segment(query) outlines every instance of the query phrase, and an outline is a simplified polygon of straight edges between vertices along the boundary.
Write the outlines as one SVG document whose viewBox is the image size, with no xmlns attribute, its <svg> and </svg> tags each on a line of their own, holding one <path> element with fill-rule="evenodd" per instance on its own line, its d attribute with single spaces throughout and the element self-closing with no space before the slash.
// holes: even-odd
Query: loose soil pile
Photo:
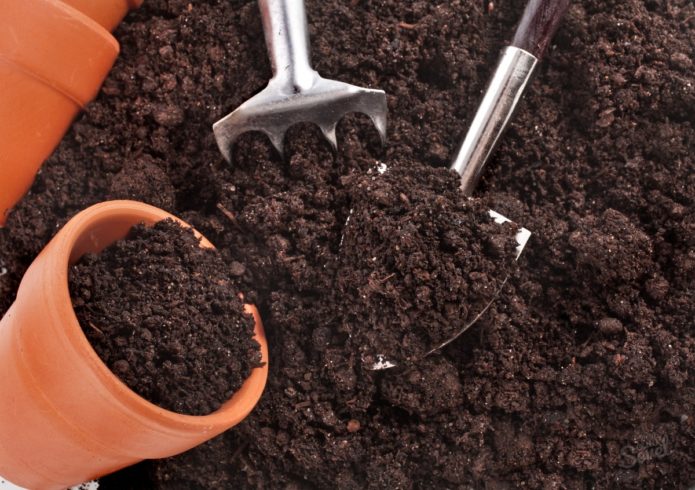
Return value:
<svg viewBox="0 0 695 490">
<path fill-rule="evenodd" d="M 345 313 L 380 315 L 369 302 L 334 302 L 344 268 L 340 245 L 356 195 L 350 183 L 381 165 L 424 175 L 428 168 L 445 166 L 471 118 L 499 52 L 509 40 L 525 3 L 462 1 L 308 1 L 315 66 L 324 76 L 384 89 L 389 94 L 390 144 L 384 149 L 366 117 L 349 117 L 339 126 L 340 153 L 334 158 L 317 128 L 302 124 L 288 134 L 287 161 L 281 160 L 261 135 L 245 135 L 238 145 L 232 167 L 224 163 L 211 136 L 211 124 L 265 86 L 270 74 L 256 2 L 150 0 L 117 31 L 123 53 L 99 97 L 72 128 L 0 235 L 1 312 L 8 307 L 25 268 L 57 228 L 78 210 L 105 198 L 130 197 L 161 206 L 184 217 L 217 245 L 241 287 L 261 309 L 269 339 L 271 364 L 268 386 L 259 406 L 242 425 L 198 449 L 167 461 L 149 462 L 104 480 L 119 488 L 515 488 L 686 488 L 695 483 L 695 341 L 691 330 L 695 316 L 695 127 L 695 78 L 693 74 L 695 7 L 690 0 L 585 0 L 574 2 L 511 128 L 485 172 L 477 194 L 487 205 L 535 232 L 520 265 L 493 306 L 477 325 L 442 351 L 403 371 L 368 372 L 342 329 Z M 430 282 L 431 295 L 440 295 L 444 283 Z M 410 198 L 421 183 L 414 179 L 404 193 Z"/>
<path fill-rule="evenodd" d="M 344 309 L 338 324 L 314 332 L 315 348 L 332 345 L 343 345 L 359 353 L 359 357 L 367 367 L 412 364 L 463 332 L 495 298 L 516 263 L 518 226 L 512 223 L 496 224 L 484 203 L 466 198 L 459 190 L 460 180 L 455 173 L 443 168 L 399 167 L 389 170 L 383 165 L 362 176 L 342 181 L 349 193 L 351 205 L 339 246 L 340 268 L 336 278 L 337 295 L 334 303 Z"/>
<path fill-rule="evenodd" d="M 201 248 L 192 230 L 183 228 L 171 220 L 164 220 L 151 227 L 136 225 L 126 238 L 115 243 L 99 254 L 88 254 L 70 268 L 69 281 L 73 305 L 80 324 L 96 352 L 112 371 L 134 391 L 153 403 L 172 411 L 193 415 L 206 415 L 216 410 L 237 391 L 260 361 L 259 345 L 254 339 L 254 319 L 244 312 L 227 267 L 216 250 Z"/>
</svg>

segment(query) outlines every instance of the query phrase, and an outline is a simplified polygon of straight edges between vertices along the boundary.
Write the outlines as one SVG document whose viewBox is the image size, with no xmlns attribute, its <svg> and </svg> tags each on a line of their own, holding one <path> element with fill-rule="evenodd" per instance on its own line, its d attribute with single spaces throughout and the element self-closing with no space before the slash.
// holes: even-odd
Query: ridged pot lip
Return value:
<svg viewBox="0 0 695 490">
<path fill-rule="evenodd" d="M 96 96 L 103 80 L 108 73 L 120 50 L 119 43 L 111 33 L 97 22 L 77 9 L 58 0 L 6 0 L 0 20 L 0 61 L 11 65 L 23 73 L 36 79 L 72 100 L 82 108 Z"/>
<path fill-rule="evenodd" d="M 225 430 L 238 423 L 251 412 L 263 393 L 268 371 L 268 349 L 260 317 L 254 312 L 256 339 L 261 346 L 263 366 L 253 370 L 240 389 L 216 411 L 210 414 L 199 416 L 176 413 L 153 404 L 133 391 L 110 370 L 98 355 L 83 332 L 72 306 L 68 283 L 68 269 L 71 262 L 78 258 L 74 256 L 76 246 L 80 240 L 85 238 L 96 225 L 105 223 L 112 219 L 131 218 L 134 224 L 143 221 L 148 224 L 170 218 L 192 229 L 189 224 L 162 210 L 145 204 L 131 201 L 111 201 L 93 206 L 74 216 L 58 234 L 44 252 L 48 252 L 42 276 L 49 282 L 54 293 L 48 295 L 48 309 L 58 313 L 63 319 L 65 336 L 76 352 L 87 357 L 86 365 L 90 367 L 115 399 L 140 416 L 156 423 L 167 430 L 189 433 L 193 436 L 203 433 Z M 202 246 L 213 246 L 203 238 Z M 95 235 L 90 240 L 99 240 Z M 105 246 L 110 243 L 100 243 Z"/>
</svg>

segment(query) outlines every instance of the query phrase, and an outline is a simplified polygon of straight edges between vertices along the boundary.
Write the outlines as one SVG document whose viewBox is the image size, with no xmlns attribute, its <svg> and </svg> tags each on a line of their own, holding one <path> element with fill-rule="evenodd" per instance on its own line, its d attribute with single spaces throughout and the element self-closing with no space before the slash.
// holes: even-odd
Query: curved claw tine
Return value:
<svg viewBox="0 0 695 490">
<path fill-rule="evenodd" d="M 338 149 L 336 130 L 336 124 L 329 126 L 323 126 L 320 128 L 325 137 L 330 144 L 334 152 L 337 153 Z"/>
<path fill-rule="evenodd" d="M 386 144 L 387 140 L 388 104 L 385 92 L 378 90 L 370 90 L 361 104 L 361 111 L 370 117 L 381 137 L 382 144 Z"/>
<path fill-rule="evenodd" d="M 231 164 L 232 158 L 232 148 L 235 142 L 244 131 L 245 130 L 238 130 L 239 126 L 233 122 L 234 120 L 234 112 L 231 115 L 217 122 L 213 126 L 213 132 L 220 151 L 227 162 Z"/>
<path fill-rule="evenodd" d="M 369 115 L 379 133 L 381 140 L 382 145 L 386 145 L 387 141 L 387 116 L 385 112 L 381 112 L 373 115 L 369 113 Z"/>
<path fill-rule="evenodd" d="M 215 131 L 216 141 L 219 149 L 221 153 L 227 162 L 231 164 L 232 157 L 231 153 L 231 149 L 236 138 L 231 138 L 226 135 L 220 135 Z"/>
<path fill-rule="evenodd" d="M 284 160 L 285 156 L 284 147 L 284 143 L 285 133 L 283 132 L 278 132 L 267 130 L 262 131 L 267 135 L 274 147 Z"/>
</svg>

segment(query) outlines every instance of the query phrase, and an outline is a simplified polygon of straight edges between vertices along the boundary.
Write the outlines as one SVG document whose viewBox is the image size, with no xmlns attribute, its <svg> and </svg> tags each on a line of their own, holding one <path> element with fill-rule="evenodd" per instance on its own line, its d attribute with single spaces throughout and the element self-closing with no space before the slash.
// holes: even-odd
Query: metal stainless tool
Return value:
<svg viewBox="0 0 695 490">
<path fill-rule="evenodd" d="M 226 160 L 231 161 L 231 147 L 240 134 L 249 131 L 261 131 L 267 135 L 277 150 L 282 154 L 285 134 L 289 127 L 300 122 L 312 122 L 317 124 L 333 148 L 337 150 L 336 127 L 341 118 L 351 112 L 364 113 L 371 118 L 384 142 L 386 138 L 387 114 L 387 101 L 384 91 L 359 87 L 341 82 L 322 78 L 311 66 L 309 52 L 309 39 L 304 0 L 259 0 L 266 43 L 274 75 L 264 90 L 241 105 L 233 112 L 214 124 L 213 129 L 219 147 Z"/>
<path fill-rule="evenodd" d="M 556 32 L 569 5 L 569 0 L 529 0 L 511 45 L 505 48 L 469 130 L 454 158 L 451 167 L 461 176 L 461 189 L 464 195 L 471 196 L 479 180 L 484 167 L 512 118 L 517 105 L 529 83 L 536 67 L 543 56 L 550 41 Z M 426 355 L 430 355 L 454 341 L 480 319 L 498 297 L 507 279 L 506 277 L 491 300 L 451 337 L 428 351 Z M 382 370 L 397 367 L 397 362 L 382 353 L 372 357 L 378 360 L 367 368 L 373 370 Z M 520 257 L 531 235 L 529 230 L 519 227 L 516 233 L 516 260 Z M 499 224 L 510 223 L 509 219 L 490 209 L 489 216 Z"/>
<path fill-rule="evenodd" d="M 550 42 L 556 32 L 571 0 L 530 0 L 526 7 L 511 44 L 504 49 L 468 132 L 456 153 L 451 168 L 461 175 L 461 185 L 463 192 L 469 195 L 478 183 L 483 169 L 513 117 L 514 112 Z"/>
</svg>

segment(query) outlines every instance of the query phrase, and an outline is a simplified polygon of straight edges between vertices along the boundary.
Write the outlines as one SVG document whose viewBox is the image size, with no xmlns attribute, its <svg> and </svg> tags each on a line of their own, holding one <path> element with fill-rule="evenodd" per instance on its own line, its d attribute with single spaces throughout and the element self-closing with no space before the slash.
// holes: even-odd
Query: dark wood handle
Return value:
<svg viewBox="0 0 695 490">
<path fill-rule="evenodd" d="M 570 0 L 529 0 L 512 42 L 512 46 L 520 48 L 534 55 L 539 59 L 542 58 L 551 40 L 554 36 L 569 5 Z"/>
</svg>

